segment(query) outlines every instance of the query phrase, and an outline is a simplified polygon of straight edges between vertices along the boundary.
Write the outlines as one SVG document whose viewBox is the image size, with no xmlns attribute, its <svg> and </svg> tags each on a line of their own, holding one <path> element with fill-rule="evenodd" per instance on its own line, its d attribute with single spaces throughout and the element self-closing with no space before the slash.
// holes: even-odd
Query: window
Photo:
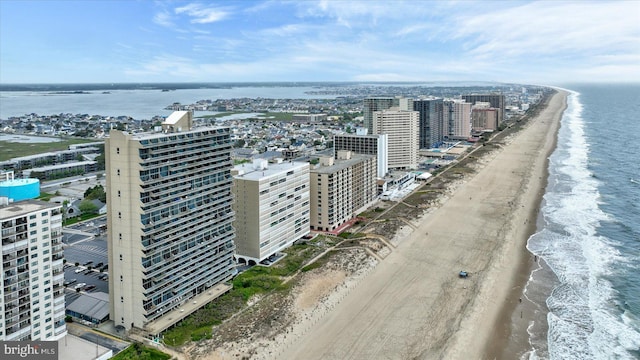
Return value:
<svg viewBox="0 0 640 360">
<path fill-rule="evenodd" d="M 120 169 L 117 169 L 117 175 L 120 176 Z"/>
<path fill-rule="evenodd" d="M 121 219 L 121 212 L 118 212 L 118 218 Z"/>
<path fill-rule="evenodd" d="M 117 192 L 117 196 L 120 197 L 121 197 L 121 192 L 119 189 Z"/>
<path fill-rule="evenodd" d="M 120 150 L 119 147 L 116 147 L 116 153 L 119 154 L 120 154 Z"/>
</svg>

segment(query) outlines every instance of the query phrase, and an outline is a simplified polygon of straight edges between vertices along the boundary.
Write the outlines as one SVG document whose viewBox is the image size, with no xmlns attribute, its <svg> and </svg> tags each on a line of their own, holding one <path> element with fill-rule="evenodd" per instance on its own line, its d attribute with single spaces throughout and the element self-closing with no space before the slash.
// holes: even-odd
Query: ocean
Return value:
<svg viewBox="0 0 640 360">
<path fill-rule="evenodd" d="M 550 157 L 548 182 L 539 217 L 537 232 L 528 240 L 528 249 L 540 259 L 541 267 L 533 272 L 525 291 L 527 298 L 538 305 L 537 318 L 530 323 L 529 330 L 531 349 L 522 358 L 536 359 L 640 359 L 640 153 L 637 142 L 640 131 L 640 85 L 571 85 L 568 106 L 563 116 L 556 149 Z"/>
</svg>

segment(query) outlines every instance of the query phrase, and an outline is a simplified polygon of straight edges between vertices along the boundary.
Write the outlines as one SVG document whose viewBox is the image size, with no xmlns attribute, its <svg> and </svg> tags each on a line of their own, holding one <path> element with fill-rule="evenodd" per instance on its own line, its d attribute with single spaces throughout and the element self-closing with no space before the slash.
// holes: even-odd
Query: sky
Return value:
<svg viewBox="0 0 640 360">
<path fill-rule="evenodd" d="M 128 0 L 58 1 L 0 0 L 0 83 L 228 82 L 331 81 L 489 81 L 555 85 L 577 82 L 640 82 L 640 0 L 615 1 L 450 1 L 352 1 L 340 0 L 318 1 L 164 1 Z"/>
</svg>

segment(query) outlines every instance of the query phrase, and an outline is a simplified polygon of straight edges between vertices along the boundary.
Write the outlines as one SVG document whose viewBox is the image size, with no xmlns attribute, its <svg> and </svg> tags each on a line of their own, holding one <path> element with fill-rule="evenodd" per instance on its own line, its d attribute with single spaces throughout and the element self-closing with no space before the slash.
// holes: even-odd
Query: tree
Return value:
<svg viewBox="0 0 640 360">
<path fill-rule="evenodd" d="M 97 213 L 98 209 L 98 207 L 89 200 L 85 200 L 87 199 L 81 201 L 78 207 L 82 214 L 93 214 Z"/>
<path fill-rule="evenodd" d="M 101 185 L 96 185 L 95 187 L 87 189 L 84 194 L 85 199 L 90 200 L 98 199 L 99 200 L 104 203 L 106 203 L 106 193 L 103 186 Z"/>
</svg>

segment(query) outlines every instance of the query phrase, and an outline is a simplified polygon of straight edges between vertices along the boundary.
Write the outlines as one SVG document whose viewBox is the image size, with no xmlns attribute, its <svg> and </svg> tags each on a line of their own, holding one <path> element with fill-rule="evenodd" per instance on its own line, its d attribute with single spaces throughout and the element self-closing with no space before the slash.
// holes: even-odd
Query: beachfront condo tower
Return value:
<svg viewBox="0 0 640 360">
<path fill-rule="evenodd" d="M 337 158 L 326 156 L 319 157 L 319 164 L 310 170 L 310 216 L 311 230 L 334 232 L 339 232 L 340 227 L 370 206 L 377 199 L 376 168 L 377 158 L 373 155 L 355 154 L 349 151 L 340 150 L 337 154 Z"/>
<path fill-rule="evenodd" d="M 448 139 L 453 140 L 466 140 L 470 138 L 471 134 L 471 118 L 472 104 L 459 99 L 447 100 L 444 103 L 445 124 L 447 124 L 448 130 Z"/>
<path fill-rule="evenodd" d="M 363 99 L 363 119 L 364 127 L 368 129 L 368 134 L 374 134 L 373 127 L 373 114 L 375 111 L 379 111 L 388 109 L 394 106 L 399 106 L 399 99 L 392 97 L 371 97 Z"/>
<path fill-rule="evenodd" d="M 388 171 L 388 136 L 385 134 L 367 135 L 367 128 L 358 128 L 355 134 L 340 134 L 334 136 L 334 157 L 337 158 L 339 150 L 347 150 L 357 154 L 375 155 L 377 158 L 377 176 L 380 178 L 384 178 Z"/>
<path fill-rule="evenodd" d="M 388 137 L 388 169 L 417 169 L 418 164 L 419 136 L 419 111 L 404 111 L 394 107 L 387 110 L 373 112 L 373 134 L 386 134 Z"/>
<path fill-rule="evenodd" d="M 462 99 L 474 105 L 479 102 L 488 102 L 490 105 L 490 107 L 497 109 L 497 119 L 496 127 L 500 126 L 504 120 L 505 102 L 505 95 L 501 94 L 471 94 L 467 95 L 462 95 Z"/>
<path fill-rule="evenodd" d="M 110 314 L 117 328 L 141 330 L 146 336 L 155 336 L 226 291 L 229 287 L 223 284 L 234 276 L 234 238 L 232 202 L 232 170 L 230 130 L 224 127 L 192 128 L 192 113 L 185 111 L 175 111 L 153 133 L 131 133 L 112 130 L 106 144 L 106 166 L 108 210 L 108 239 Z"/>
<path fill-rule="evenodd" d="M 413 100 L 413 110 L 418 111 L 419 113 L 419 149 L 427 149 L 435 146 L 444 140 L 445 135 L 447 135 L 447 126 L 445 126 L 444 111 L 444 106 L 443 99 L 439 98 L 431 98 L 427 99 Z"/>
<path fill-rule="evenodd" d="M 266 159 L 255 159 L 252 163 L 236 165 L 232 172 L 234 176 L 234 190 L 235 200 L 233 206 L 236 216 L 234 227 L 236 231 L 236 258 L 240 264 L 254 265 L 272 256 L 290 246 L 296 241 L 309 234 L 310 230 L 309 223 L 309 162 L 285 162 L 279 161 L 269 164 Z"/>
<path fill-rule="evenodd" d="M 0 294 L 0 341 L 53 341 L 63 338 L 67 333 L 65 319 L 65 306 L 62 235 L 62 205 L 33 199 L 39 195 L 39 181 L 35 179 L 13 179 L 12 172 L 4 181 L 0 181 L 0 220 L 2 232 L 2 261 L 0 268 L 2 283 Z"/>
</svg>

